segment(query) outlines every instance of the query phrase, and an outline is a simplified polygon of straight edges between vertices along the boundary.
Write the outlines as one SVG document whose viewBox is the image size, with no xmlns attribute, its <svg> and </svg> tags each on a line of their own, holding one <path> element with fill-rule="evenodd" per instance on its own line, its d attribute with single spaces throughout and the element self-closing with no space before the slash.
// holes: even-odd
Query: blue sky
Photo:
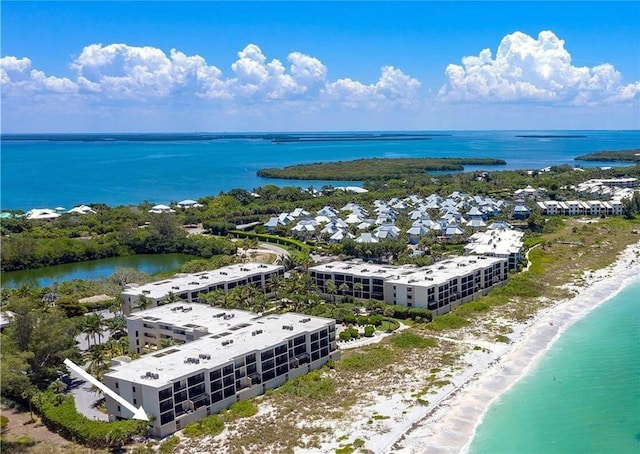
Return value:
<svg viewBox="0 0 640 454">
<path fill-rule="evenodd" d="M 640 129 L 640 2 L 124 2 L 1 2 L 2 132 L 11 132 L 385 130 L 496 129 Z"/>
</svg>

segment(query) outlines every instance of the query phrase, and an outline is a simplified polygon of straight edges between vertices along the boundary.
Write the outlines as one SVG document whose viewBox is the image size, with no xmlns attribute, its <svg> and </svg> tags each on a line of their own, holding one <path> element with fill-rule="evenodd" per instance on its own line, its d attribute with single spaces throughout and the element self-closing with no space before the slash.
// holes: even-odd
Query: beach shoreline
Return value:
<svg viewBox="0 0 640 454">
<path fill-rule="evenodd" d="M 627 247 L 618 257 L 614 263 L 603 269 L 585 272 L 580 283 L 565 284 L 564 288 L 573 292 L 573 296 L 559 301 L 524 323 L 510 322 L 513 332 L 509 335 L 510 343 L 468 352 L 464 358 L 466 366 L 451 379 L 453 386 L 446 387 L 434 397 L 422 416 L 398 425 L 387 433 L 386 439 L 369 440 L 366 447 L 374 452 L 411 454 L 424 453 L 459 453 L 468 451 L 476 431 L 491 405 L 528 373 L 570 326 L 613 297 L 622 289 L 640 279 L 640 242 Z M 395 436 L 393 441 L 389 440 L 391 434 Z"/>
</svg>

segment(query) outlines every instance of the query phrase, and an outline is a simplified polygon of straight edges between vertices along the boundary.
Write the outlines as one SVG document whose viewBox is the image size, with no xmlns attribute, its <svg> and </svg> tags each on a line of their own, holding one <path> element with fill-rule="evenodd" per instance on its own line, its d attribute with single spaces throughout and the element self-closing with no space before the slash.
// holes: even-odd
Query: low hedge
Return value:
<svg viewBox="0 0 640 454">
<path fill-rule="evenodd" d="M 236 238 L 253 238 L 267 242 L 286 245 L 294 248 L 301 251 L 309 251 L 310 247 L 306 244 L 300 241 L 294 239 L 282 237 L 274 235 L 254 233 L 252 232 L 247 232 L 236 230 L 231 230 L 227 233 L 233 234 Z"/>
<path fill-rule="evenodd" d="M 76 409 L 74 399 L 69 396 L 62 397 L 50 391 L 40 393 L 32 400 L 39 412 L 43 422 L 51 431 L 59 434 L 65 438 L 84 445 L 95 448 L 106 448 L 129 441 L 136 435 L 144 434 L 147 429 L 147 422 L 136 420 L 126 420 L 110 422 L 92 420 L 79 413 Z"/>
</svg>

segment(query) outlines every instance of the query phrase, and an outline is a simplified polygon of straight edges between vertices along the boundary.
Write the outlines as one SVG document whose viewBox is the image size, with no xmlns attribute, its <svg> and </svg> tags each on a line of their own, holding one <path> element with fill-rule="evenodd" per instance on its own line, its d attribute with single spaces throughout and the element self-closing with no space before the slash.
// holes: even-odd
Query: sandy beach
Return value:
<svg viewBox="0 0 640 454">
<path fill-rule="evenodd" d="M 567 328 L 614 295 L 622 288 L 640 277 L 640 242 L 627 248 L 611 266 L 594 272 L 586 272 L 580 282 L 566 285 L 575 294 L 571 298 L 560 301 L 527 323 L 520 324 L 514 323 L 510 343 L 503 346 L 495 345 L 481 352 L 473 350 L 464 358 L 468 365 L 452 381 L 457 385 L 452 389 L 447 389 L 434 399 L 422 418 L 415 420 L 413 424 L 391 443 L 387 445 L 368 443 L 366 447 L 376 452 L 393 453 L 459 453 L 467 450 L 474 434 L 489 406 L 529 371 Z"/>
</svg>

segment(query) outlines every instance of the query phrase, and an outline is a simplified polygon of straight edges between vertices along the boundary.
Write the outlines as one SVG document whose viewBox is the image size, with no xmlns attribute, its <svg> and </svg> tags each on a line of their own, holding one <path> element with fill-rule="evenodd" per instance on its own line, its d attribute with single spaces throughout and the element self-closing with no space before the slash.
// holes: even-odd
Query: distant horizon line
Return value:
<svg viewBox="0 0 640 454">
<path fill-rule="evenodd" d="M 0 136 L 29 135 L 80 135 L 84 134 L 91 135 L 105 135 L 109 134 L 120 135 L 151 134 L 263 134 L 322 134 L 345 133 L 378 133 L 382 132 L 393 133 L 418 133 L 441 132 L 517 132 L 578 131 L 582 132 L 587 131 L 630 132 L 640 132 L 640 128 L 636 129 L 563 129 L 558 129 L 403 129 L 374 129 L 330 130 L 283 130 L 265 131 L 267 130 L 244 131 L 240 130 L 236 131 L 108 131 L 104 132 L 96 131 L 81 132 L 77 131 L 71 132 L 64 132 L 60 131 L 52 132 L 0 132 Z"/>
</svg>

